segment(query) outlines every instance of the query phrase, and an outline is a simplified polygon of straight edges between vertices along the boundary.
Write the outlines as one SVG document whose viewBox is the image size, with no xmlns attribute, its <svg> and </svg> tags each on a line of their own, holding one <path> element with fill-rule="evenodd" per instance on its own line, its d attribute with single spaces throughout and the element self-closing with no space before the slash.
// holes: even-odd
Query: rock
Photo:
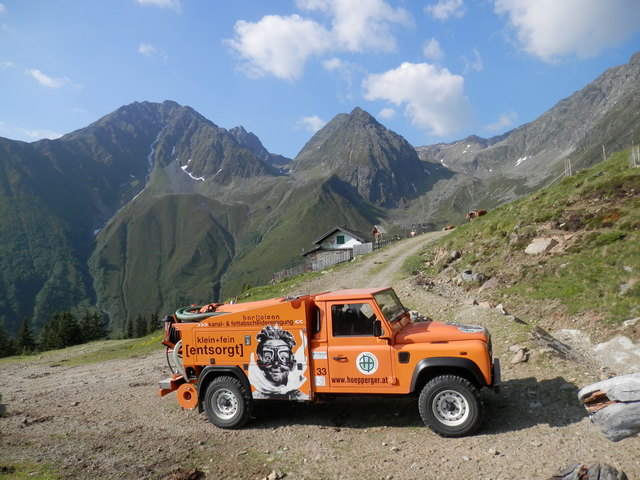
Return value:
<svg viewBox="0 0 640 480">
<path fill-rule="evenodd" d="M 479 273 L 474 273 L 469 269 L 462 272 L 461 275 L 462 280 L 468 283 L 484 283 L 487 279 L 486 275 Z"/>
<path fill-rule="evenodd" d="M 541 344 L 542 346 L 551 350 L 555 354 L 560 356 L 565 359 L 576 360 L 577 357 L 570 346 L 560 341 L 554 337 L 550 333 L 538 326 L 535 326 L 530 333 L 531 337 Z"/>
<path fill-rule="evenodd" d="M 634 344 L 632 340 L 623 335 L 618 335 L 608 341 L 594 346 L 594 351 L 598 356 L 603 364 L 607 365 L 610 369 L 619 373 L 627 374 L 640 371 L 640 344 Z"/>
<path fill-rule="evenodd" d="M 637 318 L 630 319 L 623 322 L 622 325 L 623 329 L 630 328 L 634 326 L 640 322 L 640 317 L 635 317 Z"/>
<path fill-rule="evenodd" d="M 607 464 L 594 463 L 590 465 L 578 464 L 574 464 L 559 470 L 551 477 L 547 480 L 585 480 L 589 479 L 608 480 L 628 480 L 627 475 L 623 472 L 618 470 Z"/>
<path fill-rule="evenodd" d="M 500 282 L 499 281 L 497 277 L 492 277 L 483 283 L 479 290 L 481 292 L 485 290 L 492 289 L 498 287 Z"/>
<path fill-rule="evenodd" d="M 455 250 L 451 252 L 449 256 L 449 262 L 455 261 L 461 257 L 461 253 L 458 251 Z"/>
<path fill-rule="evenodd" d="M 280 478 L 277 472 L 276 471 L 272 471 L 266 478 L 266 480 L 277 480 Z"/>
<path fill-rule="evenodd" d="M 505 307 L 501 304 L 499 304 L 495 307 L 501 314 L 506 315 L 508 315 L 509 314 Z"/>
<path fill-rule="evenodd" d="M 528 359 L 528 355 L 526 352 L 524 348 L 520 348 L 515 354 L 511 361 L 512 364 L 525 363 Z"/>
<path fill-rule="evenodd" d="M 552 238 L 540 238 L 536 239 L 525 248 L 525 253 L 531 255 L 535 255 L 545 253 L 552 249 L 552 248 L 558 244 L 558 241 Z"/>
<path fill-rule="evenodd" d="M 478 305 L 478 303 L 475 298 L 474 298 L 468 297 L 470 298 L 465 298 L 464 303 L 466 305 Z"/>
<path fill-rule="evenodd" d="M 618 293 L 619 295 L 623 295 L 627 293 L 627 291 L 633 287 L 637 280 L 633 279 L 619 285 L 619 289 Z"/>
<path fill-rule="evenodd" d="M 527 323 L 514 315 L 506 315 L 507 318 L 511 321 L 515 323 L 525 324 Z"/>
<path fill-rule="evenodd" d="M 591 421 L 598 426 L 603 434 L 610 440 L 614 442 L 640 434 L 640 372 L 611 378 L 582 388 L 578 393 L 578 397 L 590 414 Z"/>
<path fill-rule="evenodd" d="M 494 308 L 495 306 L 492 302 L 486 301 L 484 302 L 480 302 L 479 305 L 480 306 L 484 308 L 489 309 Z"/>
</svg>

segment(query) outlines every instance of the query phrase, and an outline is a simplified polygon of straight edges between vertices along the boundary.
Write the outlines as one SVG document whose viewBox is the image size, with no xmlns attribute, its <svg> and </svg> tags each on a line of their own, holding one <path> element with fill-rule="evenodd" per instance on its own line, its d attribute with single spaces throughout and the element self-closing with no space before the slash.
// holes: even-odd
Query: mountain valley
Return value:
<svg viewBox="0 0 640 480">
<path fill-rule="evenodd" d="M 476 208 L 492 209 L 545 186 L 563 176 L 568 159 L 576 170 L 600 162 L 603 153 L 629 147 L 639 126 L 640 53 L 627 64 L 612 69 L 529 124 L 489 140 L 474 136 L 457 142 L 415 148 L 360 108 L 338 115 L 314 135 L 293 160 L 268 152 L 255 135 L 238 126 L 226 131 L 190 108 L 170 101 L 160 103 L 138 102 L 122 107 L 90 125 L 57 139 L 27 143 L 0 138 L 0 265 L 0 323 L 13 335 L 23 317 L 29 317 L 38 330 L 54 312 L 72 309 L 96 309 L 107 315 L 113 337 L 121 334 L 128 319 L 153 312 L 168 313 L 183 305 L 232 298 L 248 286 L 269 283 L 273 272 L 302 262 L 299 254 L 327 229 L 343 224 L 366 233 L 379 223 L 391 234 L 404 234 L 409 227 L 425 231 L 463 222 L 465 211 Z"/>
</svg>

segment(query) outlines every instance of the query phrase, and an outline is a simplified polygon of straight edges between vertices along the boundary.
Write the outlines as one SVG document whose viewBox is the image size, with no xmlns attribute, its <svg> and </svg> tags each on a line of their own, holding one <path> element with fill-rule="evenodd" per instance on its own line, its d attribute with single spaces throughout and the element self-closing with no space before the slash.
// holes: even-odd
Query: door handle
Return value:
<svg viewBox="0 0 640 480">
<path fill-rule="evenodd" d="M 346 356 L 342 355 L 340 355 L 332 357 L 333 359 L 334 360 L 342 362 L 348 360 Z"/>
</svg>

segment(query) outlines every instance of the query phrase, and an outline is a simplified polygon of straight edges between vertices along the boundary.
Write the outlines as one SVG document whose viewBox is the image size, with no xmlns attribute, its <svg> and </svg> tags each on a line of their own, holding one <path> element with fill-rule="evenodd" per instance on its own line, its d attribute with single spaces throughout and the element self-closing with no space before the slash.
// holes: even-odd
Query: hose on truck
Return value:
<svg viewBox="0 0 640 480">
<path fill-rule="evenodd" d="M 180 340 L 175 346 L 173 350 L 173 357 L 176 368 L 181 375 L 186 381 L 187 377 L 186 372 L 183 365 L 182 359 L 180 355 L 180 351 L 182 344 L 182 340 Z"/>
<path fill-rule="evenodd" d="M 215 316 L 223 315 L 228 312 L 216 312 L 215 309 L 218 305 L 212 304 L 208 305 L 202 306 L 189 306 L 178 309 L 175 313 L 175 317 L 182 322 L 194 322 L 206 319 Z M 187 376 L 184 367 L 181 355 L 182 340 L 180 338 L 172 348 L 167 344 L 167 362 L 172 372 L 174 371 L 169 358 L 170 351 L 172 353 L 173 363 L 175 364 L 177 372 L 181 374 L 186 380 Z M 201 311 L 204 309 L 209 310 L 210 311 Z M 170 317 L 166 317 L 170 320 Z"/>
<path fill-rule="evenodd" d="M 201 306 L 189 306 L 178 309 L 175 313 L 176 318 L 181 321 L 188 322 L 193 322 L 206 319 L 211 317 L 225 314 L 227 312 L 217 312 L 213 311 L 205 312 L 201 312 Z"/>
</svg>

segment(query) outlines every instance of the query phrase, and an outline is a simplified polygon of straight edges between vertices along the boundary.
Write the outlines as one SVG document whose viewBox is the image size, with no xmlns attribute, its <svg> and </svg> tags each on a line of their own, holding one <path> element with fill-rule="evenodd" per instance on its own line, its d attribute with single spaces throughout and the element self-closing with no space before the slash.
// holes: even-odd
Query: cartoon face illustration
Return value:
<svg viewBox="0 0 640 480">
<path fill-rule="evenodd" d="M 268 380 L 274 385 L 278 386 L 287 384 L 288 378 L 291 371 L 295 368 L 296 362 L 293 352 L 293 348 L 296 343 L 292 334 L 289 332 L 276 327 L 266 326 L 257 336 L 258 343 L 256 352 L 258 357 L 258 366 Z"/>
</svg>

